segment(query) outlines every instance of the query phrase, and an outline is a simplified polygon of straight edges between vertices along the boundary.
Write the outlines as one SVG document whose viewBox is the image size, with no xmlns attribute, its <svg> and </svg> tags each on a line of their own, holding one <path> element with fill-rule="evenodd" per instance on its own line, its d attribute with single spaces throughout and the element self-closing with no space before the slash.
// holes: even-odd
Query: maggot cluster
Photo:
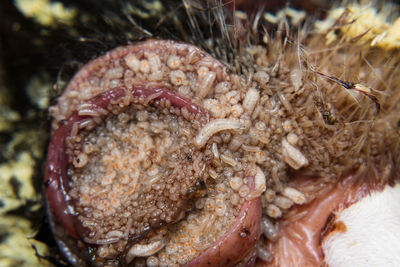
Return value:
<svg viewBox="0 0 400 267">
<path fill-rule="evenodd" d="M 378 185 L 394 184 L 399 172 L 399 110 L 398 69 L 383 66 L 398 66 L 397 50 L 384 50 L 376 45 L 381 40 L 375 39 L 374 46 L 364 42 L 365 32 L 349 39 L 349 25 L 356 22 L 348 9 L 326 26 L 330 14 L 324 11 L 329 5 L 323 5 L 308 18 L 300 8 L 308 9 L 307 4 L 296 4 L 299 9 L 265 4 L 260 10 L 252 10 L 243 2 L 182 0 L 165 3 L 154 1 L 105 3 L 95 16 L 81 4 L 73 2 L 71 8 L 77 8 L 75 16 L 70 22 L 46 28 L 49 35 L 62 30 L 72 48 L 81 47 L 89 54 L 80 51 L 81 65 L 66 59 L 59 69 L 53 89 L 54 98 L 48 109 L 50 134 L 44 170 L 44 195 L 49 225 L 59 249 L 61 262 L 77 266 L 251 266 L 278 266 L 282 263 L 275 254 L 283 231 L 280 223 L 297 220 L 294 210 L 312 206 L 312 201 L 344 181 L 342 177 L 348 174 L 359 177 L 366 174 Z M 298 177 L 309 182 L 299 186 Z"/>
</svg>

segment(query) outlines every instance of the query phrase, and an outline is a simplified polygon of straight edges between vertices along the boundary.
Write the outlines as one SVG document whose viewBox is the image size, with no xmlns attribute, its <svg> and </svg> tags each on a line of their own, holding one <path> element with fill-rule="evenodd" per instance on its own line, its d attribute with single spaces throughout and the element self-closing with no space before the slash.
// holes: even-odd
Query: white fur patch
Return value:
<svg viewBox="0 0 400 267">
<path fill-rule="evenodd" d="M 326 263 L 331 267 L 352 266 L 352 267 L 363 266 L 375 266 L 396 267 L 400 266 L 400 184 L 393 187 L 387 186 L 383 192 L 376 192 L 337 214 L 337 218 L 336 222 L 343 222 L 346 227 L 346 231 L 342 232 L 331 232 L 323 242 L 322 246 L 325 256 Z"/>
</svg>

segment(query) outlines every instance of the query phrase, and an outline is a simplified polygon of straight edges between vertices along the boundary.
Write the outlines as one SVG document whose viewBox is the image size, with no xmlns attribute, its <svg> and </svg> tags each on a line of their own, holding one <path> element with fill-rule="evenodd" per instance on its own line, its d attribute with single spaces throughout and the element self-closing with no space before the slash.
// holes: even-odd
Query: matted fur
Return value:
<svg viewBox="0 0 400 267">
<path fill-rule="evenodd" d="M 279 104 L 279 108 L 258 110 L 260 120 L 266 120 L 270 111 L 280 115 L 274 118 L 273 125 L 278 129 L 271 131 L 271 143 L 264 147 L 272 161 L 264 167 L 267 179 L 266 186 L 279 196 L 293 175 L 299 173 L 286 165 L 281 153 L 281 140 L 287 136 L 283 126 L 289 121 L 301 143 L 296 143 L 309 164 L 300 170 L 301 175 L 319 177 L 318 184 L 330 185 L 346 173 L 353 172 L 361 173 L 365 170 L 374 170 L 373 176 L 392 182 L 399 176 L 400 154 L 400 96 L 399 53 L 396 48 L 387 49 L 372 45 L 363 38 L 368 31 L 355 36 L 348 34 L 349 28 L 357 20 L 346 11 L 329 27 L 323 30 L 313 27 L 318 19 L 311 17 L 294 24 L 293 16 L 286 14 L 271 22 L 262 10 L 245 13 L 234 9 L 231 4 L 220 1 L 203 1 L 183 0 L 142 2 L 128 1 L 106 1 L 91 5 L 87 2 L 72 1 L 68 4 L 79 12 L 71 25 L 57 25 L 62 32 L 61 42 L 68 44 L 67 55 L 59 55 L 61 65 L 55 94 L 59 94 L 77 66 L 115 47 L 148 38 L 174 39 L 191 43 L 202 48 L 223 62 L 231 72 L 239 76 L 245 84 L 255 81 L 258 89 L 267 91 L 268 98 Z M 369 88 L 376 101 L 354 89 L 347 89 L 327 76 Z M 318 194 L 318 186 L 303 191 L 310 201 L 313 194 Z M 268 74 L 268 80 L 255 74 L 261 70 Z M 264 214 L 270 216 L 267 211 L 268 202 L 264 205 Z M 336 36 L 328 41 L 327 36 Z M 379 111 L 376 102 L 380 105 Z"/>
</svg>

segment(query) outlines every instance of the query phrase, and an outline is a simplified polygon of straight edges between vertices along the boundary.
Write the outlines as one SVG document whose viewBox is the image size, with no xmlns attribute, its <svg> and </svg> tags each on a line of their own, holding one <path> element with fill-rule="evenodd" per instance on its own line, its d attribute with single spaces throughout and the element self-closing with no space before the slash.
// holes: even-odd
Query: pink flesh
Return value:
<svg viewBox="0 0 400 267">
<path fill-rule="evenodd" d="M 186 98 L 164 88 L 148 88 L 144 87 L 136 86 L 132 92 L 133 96 L 139 96 L 143 95 L 147 97 L 148 96 L 161 92 L 163 93 L 155 99 L 160 99 L 164 98 L 170 100 L 172 105 L 172 106 L 181 107 L 181 108 L 185 107 L 189 110 L 188 111 L 194 114 L 203 113 L 204 115 L 204 113 L 200 107 L 193 103 L 192 103 L 190 99 Z"/>
<path fill-rule="evenodd" d="M 75 218 L 68 209 L 68 203 L 66 199 L 69 179 L 67 175 L 68 156 L 66 155 L 65 148 L 65 138 L 69 135 L 74 124 L 88 118 L 90 116 L 79 116 L 76 111 L 75 111 L 54 133 L 48 149 L 45 172 L 45 178 L 44 182 L 46 186 L 46 191 L 49 202 L 57 220 L 61 223 L 69 234 L 78 240 L 78 235 L 75 226 L 76 223 Z M 106 108 L 108 104 L 111 100 L 115 100 L 121 97 L 125 96 L 125 89 L 121 88 L 117 88 L 106 92 L 87 102 L 99 108 Z"/>
<path fill-rule="evenodd" d="M 282 227 L 280 230 L 280 238 L 275 245 L 275 262 L 274 266 L 283 266 L 287 264 L 291 265 L 297 262 L 302 266 L 320 266 L 322 262 L 322 252 L 319 246 L 319 238 L 321 234 L 321 231 L 333 209 L 336 207 L 343 197 L 343 192 L 335 188 L 327 192 L 324 198 L 313 201 L 310 205 L 301 206 L 295 211 L 296 213 L 307 212 L 307 214 L 303 217 L 290 223 L 284 220 L 281 223 Z M 277 257 L 278 253 L 282 253 L 280 257 Z"/>
<path fill-rule="evenodd" d="M 324 262 L 324 256 L 320 245 L 325 233 L 324 232 L 326 226 L 329 226 L 330 220 L 335 212 L 352 204 L 364 196 L 373 188 L 377 189 L 382 185 L 374 179 L 361 175 L 357 176 L 350 174 L 339 181 L 336 185 L 328 187 L 322 190 L 314 200 L 305 205 L 294 207 L 286 218 L 282 219 L 279 224 L 280 237 L 276 243 L 270 244 L 274 258 L 273 262 L 263 265 L 264 266 L 322 266 Z M 307 187 L 307 181 L 300 180 L 295 187 L 302 191 L 301 187 Z"/>
<path fill-rule="evenodd" d="M 255 245 L 260 235 L 261 209 L 260 198 L 256 198 L 244 203 L 233 225 L 226 234 L 209 247 L 208 249 L 185 266 L 189 267 L 218 266 L 232 266 L 239 262 L 251 252 Z M 249 179 L 250 183 L 254 183 L 253 179 Z M 250 188 L 255 186 L 250 184 Z"/>
<path fill-rule="evenodd" d="M 67 169 L 69 161 L 68 156 L 65 151 L 65 140 L 69 135 L 74 124 L 79 123 L 84 120 L 90 118 L 90 116 L 79 116 L 76 110 L 54 133 L 49 145 L 46 163 L 44 183 L 46 187 L 46 192 L 48 200 L 56 218 L 73 238 L 79 239 L 79 233 L 82 233 L 84 229 L 78 223 L 74 215 L 72 215 L 68 207 L 73 205 L 67 200 L 68 186 L 69 178 L 67 174 Z M 179 108 L 187 107 L 188 111 L 194 114 L 204 114 L 202 110 L 188 99 L 178 95 L 164 88 L 147 88 L 143 87 L 135 87 L 131 92 L 133 96 L 148 96 L 159 92 L 163 92 L 155 100 L 164 98 L 170 100 L 171 104 Z M 93 105 L 93 109 L 100 108 L 106 109 L 111 101 L 115 101 L 126 95 L 126 88 L 119 87 L 105 92 L 91 99 L 87 103 Z"/>
</svg>

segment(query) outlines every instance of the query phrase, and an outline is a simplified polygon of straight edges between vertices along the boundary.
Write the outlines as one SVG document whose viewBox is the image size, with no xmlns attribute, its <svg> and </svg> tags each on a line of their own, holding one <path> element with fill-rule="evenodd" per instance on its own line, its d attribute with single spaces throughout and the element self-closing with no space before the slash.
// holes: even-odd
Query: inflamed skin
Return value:
<svg viewBox="0 0 400 267">
<path fill-rule="evenodd" d="M 388 50 L 371 45 L 365 34 L 349 38 L 349 25 L 356 23 L 351 10 L 343 11 L 332 25 L 319 25 L 313 35 L 291 25 L 300 14 L 286 8 L 284 16 L 258 15 L 252 21 L 245 13 L 225 11 L 220 2 L 203 4 L 184 1 L 191 23 L 200 27 L 202 14 L 208 10 L 214 17 L 222 34 L 197 42 L 199 32 L 193 31 L 193 44 L 151 37 L 121 45 L 88 62 L 75 74 L 49 111 L 52 118 L 52 134 L 47 156 L 44 181 L 51 225 L 62 254 L 75 266 L 244 266 L 365 266 L 366 262 L 387 266 L 396 266 L 400 237 L 398 205 L 400 190 L 396 184 L 399 173 L 400 125 L 399 55 L 395 48 Z M 390 239 L 388 247 L 380 257 L 373 255 L 373 246 Z M 275 31 L 267 32 L 259 30 L 272 21 L 277 23 Z M 366 243 L 364 235 L 371 235 L 371 241 Z M 377 35 L 369 37 L 378 44 Z"/>
</svg>

